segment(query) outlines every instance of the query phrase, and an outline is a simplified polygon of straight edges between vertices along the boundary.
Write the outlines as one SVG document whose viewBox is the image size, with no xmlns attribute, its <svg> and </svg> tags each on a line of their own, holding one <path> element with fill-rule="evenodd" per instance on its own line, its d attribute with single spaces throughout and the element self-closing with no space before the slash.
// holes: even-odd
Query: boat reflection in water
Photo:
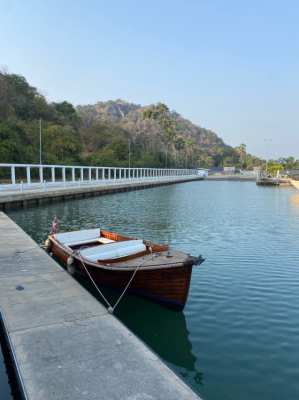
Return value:
<svg viewBox="0 0 299 400">
<path fill-rule="evenodd" d="M 132 295 L 124 296 L 114 313 L 127 327 L 141 339 L 169 365 L 178 374 L 184 377 L 195 390 L 202 382 L 202 373 L 196 366 L 196 358 L 192 351 L 192 346 L 189 340 L 189 332 L 187 328 L 185 316 L 183 312 L 175 312 L 145 299 Z M 120 294 L 110 289 L 104 287 L 103 292 L 113 306 L 117 300 Z M 101 301 L 101 299 L 89 282 L 81 278 L 77 278 L 91 293 Z"/>
<path fill-rule="evenodd" d="M 164 309 L 160 305 L 152 304 L 146 300 L 137 303 L 136 299 L 131 298 L 126 301 L 118 311 L 117 316 L 135 333 L 166 361 L 172 365 L 188 371 L 195 371 L 196 358 L 192 351 L 192 347 L 188 337 L 189 333 L 187 329 L 185 317 L 183 312 L 173 312 L 172 310 Z"/>
</svg>

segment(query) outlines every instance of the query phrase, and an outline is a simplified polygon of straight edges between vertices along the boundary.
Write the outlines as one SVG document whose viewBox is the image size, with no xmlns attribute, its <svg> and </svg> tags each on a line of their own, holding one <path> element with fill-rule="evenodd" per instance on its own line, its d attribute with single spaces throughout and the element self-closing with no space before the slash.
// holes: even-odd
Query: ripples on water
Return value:
<svg viewBox="0 0 299 400">
<path fill-rule="evenodd" d="M 207 181 L 189 183 L 48 205 L 23 211 L 10 212 L 10 216 L 40 243 L 46 238 L 53 215 L 58 215 L 61 220 L 61 230 L 88 228 L 98 226 L 162 242 L 168 242 L 173 246 L 196 255 L 201 254 L 206 258 L 205 264 L 194 269 L 189 299 L 183 313 L 175 313 L 145 300 L 134 297 L 126 297 L 118 311 L 118 317 L 151 347 L 190 385 L 207 400 L 244 400 L 261 399 L 266 400 L 299 399 L 299 195 L 291 188 L 269 188 L 257 187 L 253 182 L 212 182 Z"/>
</svg>

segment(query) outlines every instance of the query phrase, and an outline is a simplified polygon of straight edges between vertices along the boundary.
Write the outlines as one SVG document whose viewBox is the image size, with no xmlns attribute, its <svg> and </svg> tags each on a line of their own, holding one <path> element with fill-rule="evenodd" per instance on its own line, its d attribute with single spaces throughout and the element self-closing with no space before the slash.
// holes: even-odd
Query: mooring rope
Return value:
<svg viewBox="0 0 299 400">
<path fill-rule="evenodd" d="M 113 308 L 102 292 L 97 285 L 89 272 L 86 266 L 80 253 L 79 251 L 78 254 L 81 260 L 81 262 L 85 270 L 85 271 L 89 277 L 93 284 L 96 289 L 106 303 L 108 307 L 108 311 L 113 313 Z"/>
<path fill-rule="evenodd" d="M 146 258 L 141 264 L 140 264 L 136 267 L 131 277 L 123 291 L 113 307 L 110 303 L 99 288 L 89 272 L 83 260 L 82 256 L 80 252 L 77 253 L 79 256 L 82 264 L 86 272 L 93 284 L 97 291 L 103 299 L 107 305 L 108 307 L 108 312 L 112 314 L 120 302 L 124 295 L 128 289 L 136 274 L 139 269 L 144 265 L 147 260 Z M 152 249 L 150 246 L 149 249 L 152 255 Z"/>
</svg>

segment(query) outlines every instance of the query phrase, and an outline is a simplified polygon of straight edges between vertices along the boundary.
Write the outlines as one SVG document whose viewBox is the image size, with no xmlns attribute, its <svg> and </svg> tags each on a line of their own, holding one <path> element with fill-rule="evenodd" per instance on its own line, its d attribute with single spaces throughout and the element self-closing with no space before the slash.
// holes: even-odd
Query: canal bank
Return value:
<svg viewBox="0 0 299 400">
<path fill-rule="evenodd" d="M 117 319 L 108 313 L 104 307 L 76 281 L 72 278 L 52 259 L 19 227 L 3 213 L 0 213 L 0 304 L 2 328 L 5 333 L 18 380 L 26 399 L 35 400 L 78 399 L 136 399 L 140 400 L 157 399 L 200 399 L 197 395 L 185 384 L 142 342 Z"/>
<path fill-rule="evenodd" d="M 237 174 L 231 175 L 219 174 L 215 174 L 213 175 L 208 175 L 206 179 L 210 181 L 226 181 L 245 182 L 250 181 L 255 182 L 256 180 L 256 176 L 250 175 L 245 175 Z"/>
<path fill-rule="evenodd" d="M 180 177 L 170 177 L 153 180 L 134 180 L 102 182 L 98 184 L 85 185 L 81 186 L 73 186 L 49 187 L 45 186 L 37 189 L 31 189 L 25 190 L 21 187 L 17 190 L 6 190 L 0 191 L 0 210 L 4 211 L 13 208 L 20 208 L 54 202 L 85 198 L 129 191 L 136 190 L 140 190 L 155 187 L 194 181 L 202 180 L 205 178 L 198 176 L 184 176 Z"/>
</svg>

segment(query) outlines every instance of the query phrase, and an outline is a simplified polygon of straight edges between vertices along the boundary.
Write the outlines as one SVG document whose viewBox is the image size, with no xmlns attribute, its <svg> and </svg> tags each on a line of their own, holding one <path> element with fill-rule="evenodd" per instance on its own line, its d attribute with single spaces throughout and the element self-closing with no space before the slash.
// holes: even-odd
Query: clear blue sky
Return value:
<svg viewBox="0 0 299 400">
<path fill-rule="evenodd" d="M 274 157 L 292 155 L 299 158 L 299 1 L 267 1 L 161 0 L 67 1 L 0 0 L 0 66 L 5 66 L 11 72 L 22 74 L 50 100 L 60 101 L 65 99 L 75 104 L 95 103 L 95 101 L 120 98 L 140 104 L 146 104 L 162 101 L 195 123 L 214 130 L 229 144 L 234 146 L 243 142 L 247 144 L 248 151 L 262 157 Z"/>
</svg>

